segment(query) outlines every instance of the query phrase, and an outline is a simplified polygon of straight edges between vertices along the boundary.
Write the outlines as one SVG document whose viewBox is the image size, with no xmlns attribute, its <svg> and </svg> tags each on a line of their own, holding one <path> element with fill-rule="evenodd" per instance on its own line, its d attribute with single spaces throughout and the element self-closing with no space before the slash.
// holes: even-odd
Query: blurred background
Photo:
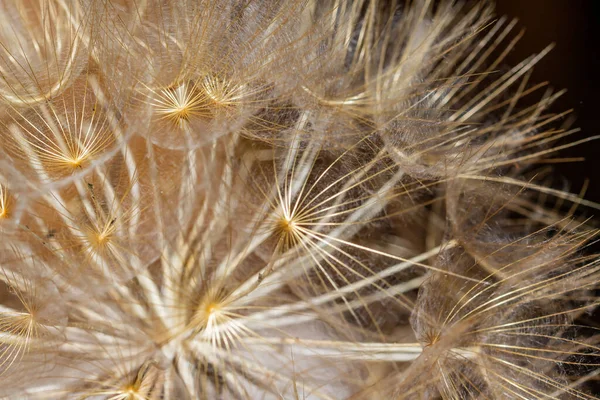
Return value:
<svg viewBox="0 0 600 400">
<path fill-rule="evenodd" d="M 508 57 L 507 64 L 515 65 L 533 53 L 539 52 L 550 43 L 555 43 L 555 47 L 535 68 L 530 82 L 550 81 L 550 86 L 557 90 L 564 89 L 569 90 L 554 104 L 552 111 L 559 112 L 573 108 L 576 121 L 573 127 L 579 127 L 583 131 L 566 140 L 576 140 L 586 137 L 600 135 L 600 42 L 600 0 L 496 0 L 496 9 L 499 16 L 503 15 L 520 20 L 514 33 L 521 29 L 525 29 L 525 35 Z M 600 203 L 600 139 L 560 152 L 563 157 L 585 157 L 585 161 L 581 162 L 555 165 L 557 173 L 572 183 L 571 191 L 578 193 L 587 177 L 591 182 L 585 197 L 589 200 Z M 592 215 L 600 222 L 600 211 L 595 211 Z"/>
</svg>

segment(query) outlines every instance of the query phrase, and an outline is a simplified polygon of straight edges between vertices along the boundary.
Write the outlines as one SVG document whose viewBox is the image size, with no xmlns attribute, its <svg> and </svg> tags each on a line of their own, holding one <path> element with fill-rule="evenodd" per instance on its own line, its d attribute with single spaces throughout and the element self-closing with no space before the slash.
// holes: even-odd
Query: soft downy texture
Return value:
<svg viewBox="0 0 600 400">
<path fill-rule="evenodd" d="M 511 35 L 515 22 L 492 18 L 493 6 L 486 2 L 289 1 L 3 0 L 7 20 L 0 33 L 0 233 L 0 399 L 166 399 L 595 399 L 589 384 L 597 375 L 600 363 L 597 330 L 583 318 L 598 306 L 599 259 L 585 252 L 597 233 L 577 209 L 600 206 L 547 185 L 548 165 L 560 150 L 592 139 L 564 140 L 577 131 L 548 109 L 559 94 L 529 82 L 530 70 L 549 48 L 511 68 L 502 61 L 521 35 Z"/>
</svg>

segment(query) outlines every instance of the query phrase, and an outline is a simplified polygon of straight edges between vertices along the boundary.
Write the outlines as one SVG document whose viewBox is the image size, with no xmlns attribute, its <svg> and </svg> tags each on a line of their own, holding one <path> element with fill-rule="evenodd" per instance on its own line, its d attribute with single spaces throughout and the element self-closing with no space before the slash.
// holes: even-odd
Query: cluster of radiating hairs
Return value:
<svg viewBox="0 0 600 400">
<path fill-rule="evenodd" d="M 552 188 L 548 165 L 561 160 L 556 152 L 590 139 L 570 140 L 569 119 L 548 109 L 560 93 L 528 81 L 533 67 L 549 48 L 511 68 L 503 61 L 521 36 L 511 34 L 516 23 L 494 16 L 488 2 L 337 0 L 1 0 L 0 9 L 0 399 L 198 400 L 202 399 L 595 399 L 590 383 L 600 374 L 599 336 L 589 317 L 599 303 L 600 260 L 585 251 L 597 233 L 579 211 L 599 207 L 574 194 Z"/>
</svg>

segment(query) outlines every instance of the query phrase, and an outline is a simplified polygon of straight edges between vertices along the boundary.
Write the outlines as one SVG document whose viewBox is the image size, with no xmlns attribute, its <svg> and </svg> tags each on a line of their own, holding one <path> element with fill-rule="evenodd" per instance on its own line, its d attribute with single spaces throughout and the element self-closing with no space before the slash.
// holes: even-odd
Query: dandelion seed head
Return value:
<svg viewBox="0 0 600 400">
<path fill-rule="evenodd" d="M 6 397 L 135 400 L 283 399 L 466 399 L 591 398 L 584 386 L 600 365 L 599 338 L 578 332 L 582 315 L 598 306 L 599 259 L 582 251 L 597 234 L 574 208 L 600 206 L 546 185 L 533 168 L 562 147 L 554 144 L 574 133 L 548 108 L 560 93 L 543 92 L 538 100 L 525 104 L 542 86 L 529 83 L 532 69 L 548 49 L 508 69 L 503 60 L 517 41 L 510 36 L 515 24 L 504 18 L 494 19 L 488 2 L 343 0 L 308 1 L 162 0 L 34 0 L 21 9 L 17 0 L 5 0 L 12 4 L 0 30 L 0 215 L 3 220 L 0 251 L 0 384 Z"/>
</svg>

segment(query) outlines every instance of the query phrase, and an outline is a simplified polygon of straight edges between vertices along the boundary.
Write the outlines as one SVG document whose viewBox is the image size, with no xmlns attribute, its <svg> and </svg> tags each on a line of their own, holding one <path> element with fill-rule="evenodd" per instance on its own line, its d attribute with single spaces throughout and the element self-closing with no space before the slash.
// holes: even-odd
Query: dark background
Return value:
<svg viewBox="0 0 600 400">
<path fill-rule="evenodd" d="M 514 65 L 533 53 L 539 52 L 550 43 L 555 43 L 555 48 L 536 66 L 530 81 L 535 83 L 549 81 L 551 86 L 557 90 L 566 88 L 568 91 L 552 106 L 552 111 L 559 112 L 574 108 L 574 114 L 577 118 L 574 126 L 583 130 L 566 140 L 576 140 L 591 136 L 600 135 L 600 45 L 598 39 L 600 35 L 600 0 L 496 0 L 497 16 L 505 15 L 519 20 L 515 34 L 521 29 L 525 29 L 525 35 L 508 57 L 507 64 Z M 571 191 L 578 193 L 587 177 L 591 182 L 585 196 L 588 200 L 600 202 L 600 139 L 564 151 L 559 154 L 565 157 L 583 156 L 586 160 L 582 162 L 555 165 L 556 172 L 571 182 Z M 600 224 L 600 210 L 586 210 L 586 215 L 591 216 Z"/>
</svg>

